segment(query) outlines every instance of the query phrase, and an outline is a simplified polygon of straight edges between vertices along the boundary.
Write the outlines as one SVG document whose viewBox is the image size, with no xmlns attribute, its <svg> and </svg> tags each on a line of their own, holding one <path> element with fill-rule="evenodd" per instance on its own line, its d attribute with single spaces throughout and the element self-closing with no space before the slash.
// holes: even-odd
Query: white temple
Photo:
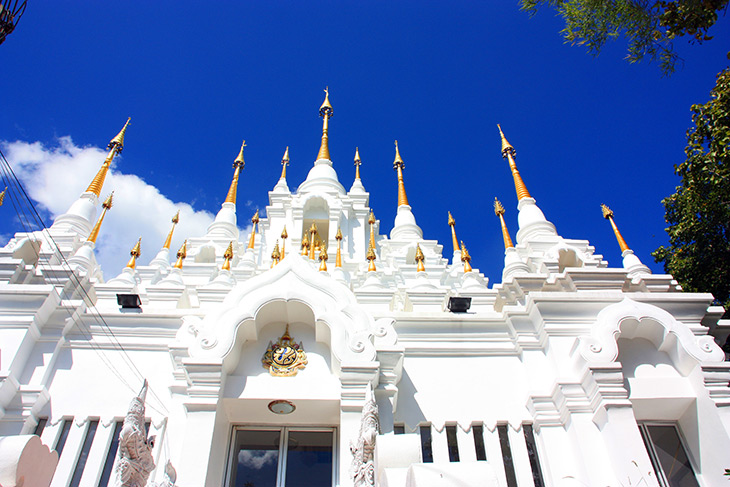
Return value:
<svg viewBox="0 0 730 487">
<path fill-rule="evenodd" d="M 720 347 L 730 332 L 730 324 L 709 294 L 684 293 L 670 275 L 653 275 L 622 239 L 609 208 L 603 207 L 623 252 L 623 267 L 612 269 L 586 240 L 561 237 L 530 195 L 517 170 L 514 150 L 500 130 L 503 152 L 515 180 L 519 227 L 514 245 L 503 219 L 504 207 L 495 200 L 495 224 L 501 223 L 505 244 L 503 282 L 492 286 L 471 264 L 467 249 L 458 243 L 454 219 L 449 250 L 424 236 L 406 196 L 403 161 L 397 147 L 398 211 L 376 213 L 395 222 L 389 235 L 382 235 L 358 171 L 349 191 L 341 184 L 328 152 L 328 126 L 333 110 L 327 97 L 319 111 L 324 120 L 321 149 L 305 181 L 293 190 L 286 179 L 287 149 L 281 176 L 249 235 L 239 235 L 236 204 L 238 178 L 244 176 L 244 143 L 234 165 L 233 181 L 219 212 L 205 235 L 190 235 L 177 254 L 169 248 L 177 217 L 167 240 L 147 265 L 139 261 L 140 242 L 132 249 L 130 263 L 114 278 L 104 278 L 93 251 L 112 198 L 100 203 L 105 176 L 115 155 L 123 149 L 126 128 L 109 144 L 110 153 L 86 192 L 48 230 L 16 234 L 0 253 L 0 485 L 70 487 L 178 485 L 182 487 L 449 486 L 547 487 L 552 486 L 726 486 L 725 468 L 730 468 L 730 365 Z"/>
</svg>

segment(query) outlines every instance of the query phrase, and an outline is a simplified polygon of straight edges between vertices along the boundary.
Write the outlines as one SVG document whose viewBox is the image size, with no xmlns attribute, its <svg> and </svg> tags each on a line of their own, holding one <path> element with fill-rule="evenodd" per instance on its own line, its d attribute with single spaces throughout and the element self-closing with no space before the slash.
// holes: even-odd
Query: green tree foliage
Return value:
<svg viewBox="0 0 730 487">
<path fill-rule="evenodd" d="M 565 21 L 565 28 L 561 30 L 567 42 L 586 46 L 589 53 L 597 56 L 607 41 L 624 35 L 628 42 L 628 52 L 626 59 L 633 63 L 646 58 L 652 61 L 659 61 L 663 73 L 667 75 L 673 72 L 679 59 L 673 47 L 672 41 L 677 37 L 690 36 L 691 41 L 700 43 L 711 39 L 707 30 L 714 25 L 718 18 L 718 12 L 727 10 L 728 0 L 676 0 L 672 1 L 658 0 L 520 0 L 521 9 L 533 14 L 543 5 L 555 8 Z"/>
<path fill-rule="evenodd" d="M 711 292 L 718 302 L 730 311 L 730 67 L 718 75 L 717 83 L 711 94 L 711 99 L 705 105 L 693 105 L 691 109 L 695 126 L 687 131 L 688 144 L 685 150 L 687 158 L 683 163 L 675 166 L 675 173 L 681 177 L 681 185 L 674 194 L 664 199 L 670 244 L 659 248 L 652 254 L 657 262 L 663 262 L 666 271 L 674 276 L 686 291 Z"/>
</svg>

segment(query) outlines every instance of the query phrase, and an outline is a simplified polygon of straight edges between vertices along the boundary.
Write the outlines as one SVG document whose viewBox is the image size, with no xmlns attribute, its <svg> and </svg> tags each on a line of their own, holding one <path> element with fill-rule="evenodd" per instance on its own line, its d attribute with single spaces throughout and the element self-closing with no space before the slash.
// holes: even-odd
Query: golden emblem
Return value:
<svg viewBox="0 0 730 487">
<path fill-rule="evenodd" d="M 262 359 L 262 364 L 264 368 L 268 369 L 271 375 L 280 377 L 295 376 L 299 369 L 304 369 L 308 362 L 306 354 L 303 349 L 301 341 L 298 345 L 289 334 L 289 325 L 287 324 L 284 334 L 280 337 L 276 343 L 270 342 L 268 347 Z"/>
</svg>

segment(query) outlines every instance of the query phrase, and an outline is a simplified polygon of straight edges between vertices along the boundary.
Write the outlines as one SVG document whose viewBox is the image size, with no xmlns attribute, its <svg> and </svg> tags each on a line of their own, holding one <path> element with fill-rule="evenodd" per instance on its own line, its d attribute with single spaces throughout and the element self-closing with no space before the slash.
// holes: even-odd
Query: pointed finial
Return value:
<svg viewBox="0 0 730 487">
<path fill-rule="evenodd" d="M 376 219 L 372 210 L 373 209 L 371 209 L 368 221 L 370 228 L 370 236 L 369 245 L 374 248 L 376 247 L 375 241 L 374 226 L 375 222 L 376 224 Z"/>
<path fill-rule="evenodd" d="M 472 271 L 472 268 L 470 264 L 471 258 L 471 257 L 468 251 L 465 246 L 463 241 L 461 241 L 461 251 L 462 255 L 461 259 L 464 264 L 464 272 L 467 273 Z"/>
<path fill-rule="evenodd" d="M 286 228 L 286 226 L 284 226 L 282 231 L 281 236 L 282 239 L 286 239 L 288 238 L 288 234 Z"/>
<path fill-rule="evenodd" d="M 271 267 L 273 268 L 274 265 L 277 265 L 282 257 L 280 252 L 279 249 L 279 245 L 278 240 L 277 240 L 274 248 L 271 255 L 272 261 Z"/>
<path fill-rule="evenodd" d="M 98 237 L 101 225 L 103 221 L 107 211 L 111 209 L 113 201 L 113 197 L 114 191 L 103 201 L 102 206 L 103 210 L 98 220 L 90 233 L 89 238 L 88 236 L 87 241 L 95 243 Z"/>
<path fill-rule="evenodd" d="M 425 268 L 424 263 L 425 257 L 420 247 L 420 244 L 417 244 L 415 259 L 417 263 L 417 272 L 424 272 Z"/>
<path fill-rule="evenodd" d="M 286 178 L 286 169 L 289 164 L 290 159 L 289 158 L 289 147 L 287 146 L 283 157 L 281 162 L 282 166 L 281 180 Z"/>
<path fill-rule="evenodd" d="M 376 223 L 376 219 L 372 210 L 371 210 L 369 215 L 368 222 L 371 225 Z"/>
<path fill-rule="evenodd" d="M 395 140 L 395 150 L 394 169 L 398 167 L 399 165 L 402 169 L 404 166 L 404 162 L 401 157 L 399 151 L 398 142 L 399 141 Z"/>
<path fill-rule="evenodd" d="M 124 139 L 127 128 L 131 121 L 131 117 L 129 117 L 121 131 L 108 143 L 107 149 L 116 149 L 116 153 L 121 153 L 123 149 L 124 145 Z"/>
<path fill-rule="evenodd" d="M 222 265 L 221 269 L 224 270 L 230 270 L 230 263 L 233 257 L 233 241 L 231 241 L 228 246 L 223 255 L 224 259 L 223 265 Z"/>
<path fill-rule="evenodd" d="M 453 247 L 455 252 L 459 251 L 459 246 L 455 230 L 455 221 L 450 212 L 449 210 L 448 215 L 448 224 L 451 228 L 452 237 L 452 241 Z"/>
<path fill-rule="evenodd" d="M 495 215 L 499 216 L 504 215 L 505 211 L 504 207 L 499 200 L 495 197 L 494 203 L 494 207 Z"/>
<path fill-rule="evenodd" d="M 321 144 L 317 159 L 317 160 L 322 159 L 330 160 L 330 156 L 328 142 L 328 121 L 333 115 L 333 110 L 328 98 L 328 87 L 325 90 L 326 95 L 325 100 L 320 108 L 319 113 L 322 118 L 323 116 L 323 124 Z"/>
<path fill-rule="evenodd" d="M 240 174 L 241 169 L 245 166 L 244 157 L 243 158 L 244 147 L 246 147 L 245 141 L 244 139 L 242 145 L 238 155 L 234 161 L 233 167 L 234 169 L 234 173 L 230 187 L 225 200 L 225 203 L 231 203 L 235 204 L 237 195 L 237 186 Z"/>
<path fill-rule="evenodd" d="M 7 185 L 1 193 L 0 191 L 0 206 L 2 206 L 7 190 Z"/>
<path fill-rule="evenodd" d="M 335 237 L 337 241 L 338 240 L 342 240 L 343 238 L 343 236 L 340 228 L 339 226 Z"/>
<path fill-rule="evenodd" d="M 601 204 L 602 213 L 604 217 L 609 221 L 613 229 L 618 243 L 622 252 L 622 253 L 630 249 L 617 227 L 613 218 L 614 213 L 607 205 Z"/>
<path fill-rule="evenodd" d="M 340 268 L 341 266 L 342 268 L 341 246 L 341 242 L 343 238 L 343 236 L 340 228 L 339 226 L 335 237 L 337 241 L 336 263 L 336 267 Z"/>
<path fill-rule="evenodd" d="M 502 146 L 501 151 L 505 159 L 509 153 L 514 157 L 516 153 L 514 148 L 507 140 L 501 128 L 501 124 L 497 124 L 500 134 Z"/>
<path fill-rule="evenodd" d="M 309 258 L 312 260 L 316 259 L 315 258 L 315 237 L 318 233 L 317 227 L 315 222 L 312 222 L 310 229 L 309 228 L 310 237 Z"/>
<path fill-rule="evenodd" d="M 355 179 L 357 180 L 361 179 L 360 176 L 360 165 L 362 164 L 359 153 L 359 149 L 357 146 L 356 149 L 354 160 L 354 164 L 356 168 L 356 172 Z"/>
<path fill-rule="evenodd" d="M 243 167 L 245 166 L 244 155 L 244 148 L 246 147 L 245 138 L 243 141 L 238 155 L 234 161 L 234 168 L 237 166 Z"/>
<path fill-rule="evenodd" d="M 455 220 L 449 210 L 448 212 L 448 225 L 453 227 L 455 224 Z"/>
<path fill-rule="evenodd" d="M 127 264 L 126 267 L 131 269 L 135 269 L 136 265 L 136 260 L 141 254 L 141 237 L 139 237 L 138 241 L 130 252 L 131 258 Z"/>
<path fill-rule="evenodd" d="M 306 256 L 308 253 L 309 247 L 310 245 L 309 240 L 306 233 L 305 233 L 302 239 L 301 245 L 301 249 L 302 249 L 301 255 Z"/>
<path fill-rule="evenodd" d="M 500 133 L 502 144 L 502 151 L 503 158 L 507 158 L 513 177 L 518 200 L 531 197 L 516 167 L 515 158 L 516 153 L 512 145 L 507 140 L 503 133 L 500 125 L 498 123 L 498 128 Z"/>
<path fill-rule="evenodd" d="M 111 209 L 113 201 L 113 199 L 114 191 L 112 191 L 102 204 L 102 207 L 107 210 Z"/>
<path fill-rule="evenodd" d="M 502 231 L 504 244 L 506 249 L 510 248 L 514 246 L 512 241 L 503 216 L 505 212 L 504 208 L 500 201 L 495 197 L 494 203 L 494 207 L 495 215 L 499 217 Z"/>
<path fill-rule="evenodd" d="M 319 110 L 320 116 L 324 117 L 326 115 L 330 117 L 332 117 L 333 113 L 333 109 L 331 105 L 328 97 L 329 93 L 328 91 L 328 87 L 326 87 L 324 91 L 326 95 L 324 101 Z"/>
<path fill-rule="evenodd" d="M 259 210 L 257 209 L 253 217 L 252 217 L 251 221 L 254 225 L 259 223 L 260 220 L 259 215 Z"/>
<path fill-rule="evenodd" d="M 257 209 L 254 215 L 251 219 L 252 225 L 252 230 L 251 235 L 249 240 L 248 249 L 254 249 L 256 232 L 256 227 L 260 220 L 259 217 L 259 210 Z"/>
<path fill-rule="evenodd" d="M 179 217 L 180 211 L 178 210 L 171 220 L 172 224 L 173 224 L 171 229 L 163 245 L 163 248 L 168 249 L 170 248 L 171 243 L 175 227 L 179 222 Z"/>
<path fill-rule="evenodd" d="M 394 168 L 397 172 L 398 178 L 398 206 L 408 205 L 408 201 L 406 193 L 404 184 L 403 173 L 404 163 L 400 155 L 398 146 L 398 142 L 396 139 L 395 144 L 395 159 L 393 164 Z"/>
<path fill-rule="evenodd" d="M 183 261 L 187 256 L 187 252 L 186 248 L 187 244 L 187 240 L 185 240 L 180 248 L 177 253 L 177 260 L 175 264 L 174 263 L 174 268 L 182 269 L 183 265 Z"/>
<path fill-rule="evenodd" d="M 327 249 L 325 245 L 323 245 L 320 251 L 319 257 L 320 263 L 319 271 L 327 271 L 327 268 L 326 263 L 328 258 Z"/>
<path fill-rule="evenodd" d="M 376 259 L 376 255 L 373 246 L 371 245 L 368 249 L 366 256 L 366 258 L 369 262 L 368 272 L 369 271 L 376 271 L 375 261 Z"/>
</svg>

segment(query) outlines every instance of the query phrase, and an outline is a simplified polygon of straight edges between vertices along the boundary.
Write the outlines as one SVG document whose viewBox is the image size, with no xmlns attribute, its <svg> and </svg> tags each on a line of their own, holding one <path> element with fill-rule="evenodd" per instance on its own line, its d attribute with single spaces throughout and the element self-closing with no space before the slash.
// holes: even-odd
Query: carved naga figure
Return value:
<svg viewBox="0 0 730 487">
<path fill-rule="evenodd" d="M 152 451 L 154 444 L 155 437 L 153 436 L 148 439 L 145 424 L 145 400 L 148 387 L 146 379 L 139 394 L 133 398 L 126 416 L 120 433 L 116 473 L 116 487 L 173 487 L 176 480 L 176 472 L 168 460 L 165 470 L 165 480 L 160 484 L 153 482 L 147 483 L 150 473 L 155 467 Z"/>
<path fill-rule="evenodd" d="M 350 442 L 350 449 L 353 456 L 350 471 L 353 481 L 355 487 L 375 487 L 375 476 L 374 453 L 377 436 L 379 432 L 378 409 L 373 392 L 369 391 L 367 400 L 363 408 L 360 427 L 359 436 L 356 442 Z"/>
</svg>

